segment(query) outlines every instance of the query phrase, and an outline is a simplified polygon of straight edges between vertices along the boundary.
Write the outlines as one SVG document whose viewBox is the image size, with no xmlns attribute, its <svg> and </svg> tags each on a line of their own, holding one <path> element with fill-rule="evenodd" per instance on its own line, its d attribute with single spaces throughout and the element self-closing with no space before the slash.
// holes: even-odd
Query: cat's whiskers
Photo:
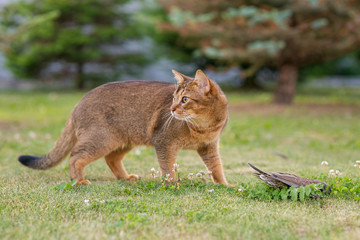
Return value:
<svg viewBox="0 0 360 240">
<path fill-rule="evenodd" d="M 175 117 L 174 114 L 171 114 L 170 120 L 167 126 L 168 129 L 171 123 Z"/>
<path fill-rule="evenodd" d="M 191 135 L 193 135 L 193 131 L 187 119 L 185 118 L 183 119 L 185 120 L 181 121 L 186 123 Z"/>
<path fill-rule="evenodd" d="M 166 115 L 167 119 L 163 126 L 163 130 L 166 131 L 167 131 L 167 130 L 169 127 L 171 123 L 174 118 L 174 116 L 172 112 L 168 112 Z"/>
<path fill-rule="evenodd" d="M 167 119 L 164 125 L 165 125 L 171 116 L 171 112 L 168 112 L 164 114 L 164 119 L 167 118 Z"/>
<path fill-rule="evenodd" d="M 189 115 L 184 117 L 184 121 L 185 121 L 189 129 L 191 134 L 193 134 L 193 131 L 198 131 L 199 126 L 198 125 L 195 120 L 196 119 L 194 119 Z"/>
<path fill-rule="evenodd" d="M 166 127 L 165 126 L 165 131 L 167 131 L 170 126 L 171 123 L 174 118 L 174 116 L 172 115 L 170 115 L 169 119 L 168 119 Z"/>
<path fill-rule="evenodd" d="M 198 125 L 199 123 L 198 119 L 191 117 L 191 120 Z"/>
<path fill-rule="evenodd" d="M 195 130 L 198 131 L 199 127 L 199 126 L 195 119 L 194 118 L 190 118 L 188 119 L 190 123 L 194 126 Z"/>
<path fill-rule="evenodd" d="M 164 114 L 164 118 L 169 118 L 171 116 L 171 112 L 168 112 Z"/>
<path fill-rule="evenodd" d="M 174 118 L 180 120 L 181 124 L 182 127 L 184 123 L 185 123 L 190 131 L 191 136 L 192 135 L 200 129 L 199 124 L 196 119 L 191 116 L 191 114 L 181 117 L 177 117 L 175 114 L 175 113 L 170 112 L 171 115 L 170 116 L 165 123 L 163 128 L 165 129 L 163 130 L 167 130 L 171 122 Z"/>
</svg>

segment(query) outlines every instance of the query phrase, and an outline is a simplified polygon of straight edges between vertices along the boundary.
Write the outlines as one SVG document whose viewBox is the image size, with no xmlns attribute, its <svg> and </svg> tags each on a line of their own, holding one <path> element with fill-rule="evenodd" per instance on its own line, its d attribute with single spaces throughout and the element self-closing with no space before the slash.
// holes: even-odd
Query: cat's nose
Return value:
<svg viewBox="0 0 360 240">
<path fill-rule="evenodd" d="M 174 112 L 175 111 L 175 107 L 171 106 L 170 108 L 171 112 Z"/>
</svg>

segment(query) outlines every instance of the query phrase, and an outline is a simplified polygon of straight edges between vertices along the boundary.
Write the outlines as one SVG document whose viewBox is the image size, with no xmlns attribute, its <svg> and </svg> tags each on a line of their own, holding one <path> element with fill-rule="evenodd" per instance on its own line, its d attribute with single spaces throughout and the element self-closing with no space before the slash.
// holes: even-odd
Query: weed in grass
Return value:
<svg viewBox="0 0 360 240">
<path fill-rule="evenodd" d="M 69 183 L 66 183 L 64 182 L 60 184 L 59 189 L 61 192 L 68 190 L 72 188 L 76 185 L 77 181 L 78 180 L 74 180 Z"/>
<path fill-rule="evenodd" d="M 322 176 L 322 178 L 326 180 L 330 185 L 332 189 L 332 194 L 334 198 L 340 198 L 359 201 L 360 199 L 360 179 L 359 177 L 355 178 L 349 178 L 345 176 L 328 177 Z"/>
<path fill-rule="evenodd" d="M 303 202 L 307 199 L 308 200 L 316 198 L 323 198 L 327 196 L 320 190 L 324 187 L 321 183 L 319 184 L 311 184 L 304 187 L 294 188 L 296 187 L 284 188 L 272 188 L 264 184 L 258 184 L 248 188 L 246 191 L 244 191 L 246 197 L 253 199 L 269 200 L 280 201 L 290 200 L 294 202 L 298 201 Z"/>
</svg>

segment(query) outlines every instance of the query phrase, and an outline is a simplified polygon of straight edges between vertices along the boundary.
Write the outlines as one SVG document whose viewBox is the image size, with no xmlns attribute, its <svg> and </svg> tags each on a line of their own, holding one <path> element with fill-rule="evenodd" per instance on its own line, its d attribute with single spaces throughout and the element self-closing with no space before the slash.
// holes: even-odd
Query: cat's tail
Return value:
<svg viewBox="0 0 360 240">
<path fill-rule="evenodd" d="M 18 158 L 19 162 L 26 166 L 30 168 L 37 169 L 41 169 L 43 170 L 51 168 L 57 165 L 64 160 L 74 146 L 76 142 L 76 138 L 73 124 L 72 117 L 70 117 L 65 126 L 60 137 L 57 142 L 53 149 L 47 154 L 43 156 L 39 156 L 23 155 Z"/>
</svg>

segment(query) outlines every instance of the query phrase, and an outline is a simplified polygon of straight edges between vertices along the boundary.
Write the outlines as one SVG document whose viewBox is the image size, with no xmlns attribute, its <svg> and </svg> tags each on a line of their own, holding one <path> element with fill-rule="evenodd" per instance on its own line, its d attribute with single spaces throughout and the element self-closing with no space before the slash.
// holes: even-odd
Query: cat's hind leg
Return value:
<svg viewBox="0 0 360 240">
<path fill-rule="evenodd" d="M 126 148 L 119 148 L 116 150 L 105 156 L 105 159 L 107 164 L 117 179 L 130 180 L 136 180 L 140 177 L 139 176 L 134 174 L 128 174 L 124 166 L 122 161 L 124 157 L 131 149 L 132 148 L 128 147 Z"/>
<path fill-rule="evenodd" d="M 106 155 L 114 149 L 109 142 L 101 144 L 97 142 L 93 141 L 79 141 L 74 147 L 71 153 L 69 163 L 69 167 L 70 177 L 72 180 L 76 179 L 77 181 L 76 185 L 89 185 L 92 183 L 88 180 L 85 180 L 83 171 L 86 166 L 90 163 Z"/>
</svg>

